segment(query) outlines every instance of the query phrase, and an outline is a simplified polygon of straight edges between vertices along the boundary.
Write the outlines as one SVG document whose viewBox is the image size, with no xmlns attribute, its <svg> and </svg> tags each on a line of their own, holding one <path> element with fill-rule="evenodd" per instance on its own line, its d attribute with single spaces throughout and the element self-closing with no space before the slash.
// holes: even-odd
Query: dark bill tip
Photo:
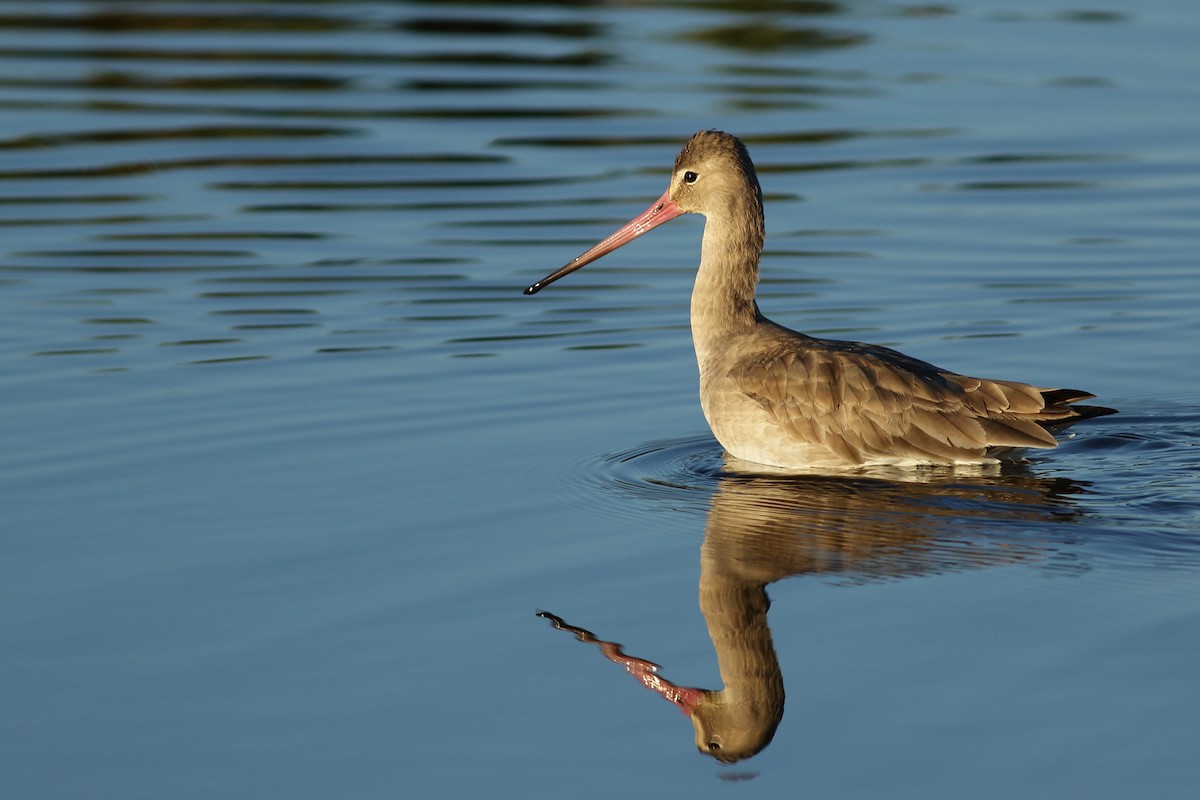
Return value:
<svg viewBox="0 0 1200 800">
<path fill-rule="evenodd" d="M 684 212 L 669 196 L 669 191 L 640 215 L 627 223 L 602 241 L 554 272 L 526 288 L 523 293 L 527 295 L 535 294 L 550 284 L 592 262 Z"/>
</svg>

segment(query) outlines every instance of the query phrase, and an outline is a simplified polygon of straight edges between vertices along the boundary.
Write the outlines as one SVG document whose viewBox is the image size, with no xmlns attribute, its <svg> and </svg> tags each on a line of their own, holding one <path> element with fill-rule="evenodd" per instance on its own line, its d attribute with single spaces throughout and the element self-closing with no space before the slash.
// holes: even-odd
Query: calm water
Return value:
<svg viewBox="0 0 1200 800">
<path fill-rule="evenodd" d="M 0 498 L 0 796 L 61 798 L 711 796 L 1192 798 L 1200 782 L 1200 487 L 1200 263 L 1200 11 L 1191 0 L 931 4 L 847 3 L 69 2 L 0 2 Z M 704 126 L 742 135 L 759 165 L 769 210 L 761 307 L 777 321 L 809 332 L 887 344 L 955 370 L 1091 390 L 1122 413 L 1081 426 L 1061 447 L 996 475 L 921 473 L 788 479 L 747 476 L 725 464 L 700 415 L 686 314 L 701 221 L 678 221 L 531 299 L 520 292 L 659 196 L 678 146 Z M 705 688 L 701 702 L 732 766 L 696 753 L 690 720 L 638 684 Z"/>
</svg>

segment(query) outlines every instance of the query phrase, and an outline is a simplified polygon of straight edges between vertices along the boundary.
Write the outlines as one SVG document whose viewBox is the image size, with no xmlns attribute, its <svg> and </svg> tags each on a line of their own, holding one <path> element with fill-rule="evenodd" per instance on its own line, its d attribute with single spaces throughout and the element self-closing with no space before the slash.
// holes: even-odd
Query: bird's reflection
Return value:
<svg viewBox="0 0 1200 800">
<path fill-rule="evenodd" d="M 728 764 L 755 755 L 770 743 L 784 713 L 784 684 L 767 620 L 767 585 L 788 576 L 810 574 L 834 575 L 849 582 L 935 573 L 1038 559 L 1051 543 L 1046 528 L 1078 515 L 1067 496 L 1081 491 L 1081 485 L 1062 478 L 1038 478 L 1012 468 L 1007 474 L 965 477 L 955 473 L 931 473 L 918 480 L 808 476 L 772 477 L 723 474 L 711 502 L 700 558 L 699 605 L 715 648 L 723 689 L 713 690 L 677 686 L 659 674 L 658 664 L 624 653 L 619 644 L 605 640 L 550 613 L 538 612 L 561 630 L 572 632 L 582 641 L 597 645 L 603 654 L 684 711 L 692 721 L 698 750 Z"/>
</svg>

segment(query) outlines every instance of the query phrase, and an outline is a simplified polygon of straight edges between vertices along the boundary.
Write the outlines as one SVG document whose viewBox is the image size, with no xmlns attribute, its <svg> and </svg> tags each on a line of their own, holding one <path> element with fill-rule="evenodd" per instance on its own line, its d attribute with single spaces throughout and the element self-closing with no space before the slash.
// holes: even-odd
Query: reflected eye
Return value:
<svg viewBox="0 0 1200 800">
<path fill-rule="evenodd" d="M 685 183 L 690 184 L 694 184 L 697 180 L 699 176 L 696 172 L 692 171 L 688 171 L 684 173 L 683 179 Z"/>
</svg>

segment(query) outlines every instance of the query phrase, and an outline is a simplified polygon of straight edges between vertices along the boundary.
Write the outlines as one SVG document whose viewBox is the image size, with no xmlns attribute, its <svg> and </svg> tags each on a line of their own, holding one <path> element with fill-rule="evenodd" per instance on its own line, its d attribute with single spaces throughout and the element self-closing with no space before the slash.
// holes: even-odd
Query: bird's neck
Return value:
<svg viewBox="0 0 1200 800">
<path fill-rule="evenodd" d="M 756 197 L 746 197 L 731 204 L 721 212 L 708 214 L 703 237 L 701 260 L 691 298 L 691 324 L 698 351 L 710 340 L 717 340 L 749 330 L 760 317 L 754 297 L 764 239 L 764 227 L 761 201 Z"/>
<path fill-rule="evenodd" d="M 763 584 L 723 579 L 702 573 L 699 597 L 699 603 L 717 654 L 719 669 L 724 686 L 722 694 L 725 702 L 754 702 L 782 710 L 784 694 L 783 680 L 767 620 L 767 610 L 770 604 Z"/>
</svg>

